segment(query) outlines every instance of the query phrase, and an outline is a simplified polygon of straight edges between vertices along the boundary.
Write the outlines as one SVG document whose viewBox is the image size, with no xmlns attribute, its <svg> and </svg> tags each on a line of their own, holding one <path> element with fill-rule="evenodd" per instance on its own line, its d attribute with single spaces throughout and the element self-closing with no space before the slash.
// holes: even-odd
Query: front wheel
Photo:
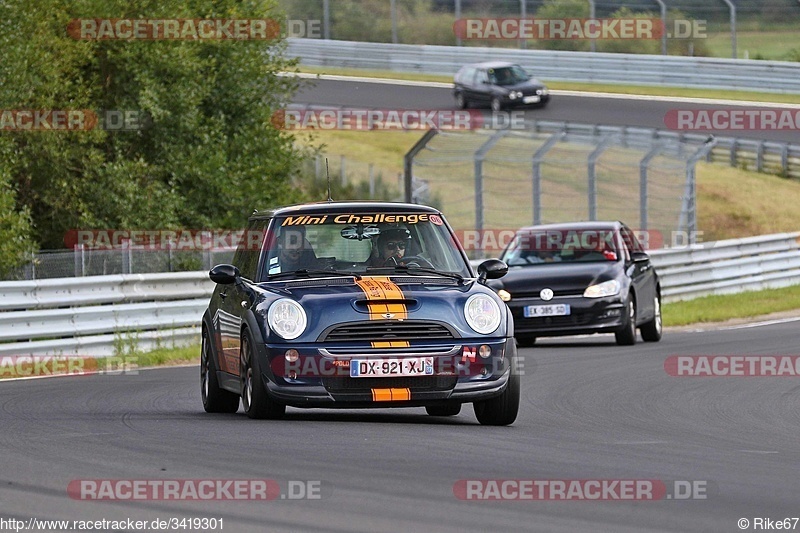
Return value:
<svg viewBox="0 0 800 533">
<path fill-rule="evenodd" d="M 491 101 L 491 110 L 496 113 L 502 111 L 503 106 L 502 103 L 501 99 L 498 97 L 493 97 Z"/>
<path fill-rule="evenodd" d="M 201 386 L 201 397 L 203 405 L 205 411 L 211 413 L 234 413 L 238 410 L 239 404 L 239 396 L 229 391 L 220 388 L 216 373 L 216 366 L 213 360 L 212 350 L 208 332 L 204 331 L 202 336 L 200 368 Z"/>
<path fill-rule="evenodd" d="M 655 314 L 653 319 L 640 327 L 642 338 L 645 342 L 659 342 L 662 336 L 662 326 L 661 299 L 660 294 L 656 294 L 654 301 L 654 306 Z"/>
<path fill-rule="evenodd" d="M 241 361 L 240 368 L 242 383 L 242 402 L 245 412 L 249 418 L 258 419 L 281 419 L 285 413 L 285 405 L 275 402 L 269 395 L 263 381 L 259 367 L 258 359 L 255 355 L 255 348 L 248 332 L 244 332 L 241 341 Z"/>
<path fill-rule="evenodd" d="M 500 396 L 486 400 L 474 403 L 473 407 L 476 417 L 481 425 L 500 426 L 510 425 L 514 422 L 517 416 L 519 408 L 520 390 L 520 376 L 514 371 L 512 366 L 512 371 L 506 388 Z"/>
<path fill-rule="evenodd" d="M 634 300 L 632 296 L 629 296 L 625 305 L 625 316 L 621 330 L 615 333 L 616 342 L 617 344 L 626 346 L 635 345 L 636 341 L 636 308 Z"/>
<path fill-rule="evenodd" d="M 459 92 L 460 93 L 457 93 L 455 97 L 456 101 L 456 106 L 460 109 L 466 109 L 468 106 L 468 102 L 463 93 Z"/>
<path fill-rule="evenodd" d="M 518 347 L 532 347 L 536 343 L 537 337 L 533 336 L 523 335 L 516 335 L 515 338 Z"/>
</svg>

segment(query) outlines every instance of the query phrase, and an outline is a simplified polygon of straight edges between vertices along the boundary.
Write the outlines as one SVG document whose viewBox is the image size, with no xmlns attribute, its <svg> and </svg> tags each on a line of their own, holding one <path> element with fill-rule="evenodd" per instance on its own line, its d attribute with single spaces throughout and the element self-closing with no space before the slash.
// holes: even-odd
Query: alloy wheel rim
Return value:
<svg viewBox="0 0 800 533">
<path fill-rule="evenodd" d="M 201 385 L 204 399 L 208 397 L 209 390 L 208 375 L 208 363 L 207 344 L 205 338 L 203 340 L 203 345 L 201 361 Z"/>
</svg>

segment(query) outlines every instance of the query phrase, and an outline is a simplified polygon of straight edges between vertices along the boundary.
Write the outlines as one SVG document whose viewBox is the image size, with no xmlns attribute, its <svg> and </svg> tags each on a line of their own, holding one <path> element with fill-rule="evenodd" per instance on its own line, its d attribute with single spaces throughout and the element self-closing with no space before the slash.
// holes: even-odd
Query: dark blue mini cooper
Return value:
<svg viewBox="0 0 800 533">
<path fill-rule="evenodd" d="M 313 408 L 368 408 L 424 406 L 432 416 L 457 416 L 463 403 L 472 403 L 480 424 L 509 425 L 516 419 L 519 402 L 519 377 L 512 318 L 505 303 L 484 282 L 504 276 L 508 267 L 497 259 L 481 263 L 476 277 L 463 250 L 441 213 L 433 208 L 410 204 L 325 202 L 258 212 L 252 216 L 231 265 L 217 265 L 209 274 L 217 286 L 202 322 L 201 386 L 204 409 L 209 412 L 237 412 L 240 396 L 246 414 L 252 418 L 278 418 L 284 415 L 286 406 Z"/>
</svg>

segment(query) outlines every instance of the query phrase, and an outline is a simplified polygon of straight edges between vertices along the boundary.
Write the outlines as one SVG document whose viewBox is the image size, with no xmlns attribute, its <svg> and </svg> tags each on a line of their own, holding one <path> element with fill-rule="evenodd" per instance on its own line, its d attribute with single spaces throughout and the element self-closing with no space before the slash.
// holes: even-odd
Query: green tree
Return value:
<svg viewBox="0 0 800 533">
<path fill-rule="evenodd" d="M 302 154 L 293 146 L 293 136 L 271 124 L 272 114 L 288 102 L 297 82 L 277 74 L 294 68 L 294 62 L 285 58 L 283 40 L 255 41 L 74 40 L 66 33 L 70 20 L 84 18 L 155 19 L 194 18 L 229 19 L 283 18 L 274 0 L 10 0 L 0 4 L 0 44 L 5 54 L 0 66 L 0 109 L 74 109 L 136 111 L 145 126 L 137 131 L 0 131 L 11 145 L 0 160 L 0 168 L 17 188 L 18 213 L 31 212 L 36 240 L 45 248 L 63 248 L 63 237 L 70 228 L 238 227 L 254 207 L 296 201 L 302 197 L 292 183 Z"/>
<path fill-rule="evenodd" d="M 548 0 L 536 11 L 536 18 L 541 19 L 577 19 L 588 18 L 590 14 L 589 5 L 585 0 Z M 580 51 L 588 51 L 590 48 L 590 40 L 564 39 L 543 39 L 536 41 L 538 47 L 551 50 Z"/>
</svg>

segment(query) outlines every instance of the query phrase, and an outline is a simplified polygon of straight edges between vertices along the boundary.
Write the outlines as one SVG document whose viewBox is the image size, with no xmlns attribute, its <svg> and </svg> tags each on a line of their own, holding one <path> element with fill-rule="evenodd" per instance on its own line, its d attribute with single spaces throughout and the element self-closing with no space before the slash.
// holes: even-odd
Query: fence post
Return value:
<svg viewBox="0 0 800 533">
<path fill-rule="evenodd" d="M 461 0 L 455 0 L 455 20 L 457 21 L 461 19 Z M 461 38 L 458 33 L 457 31 L 456 33 L 456 45 L 461 47 L 462 43 Z"/>
<path fill-rule="evenodd" d="M 661 150 L 663 146 L 660 144 L 656 144 L 645 156 L 640 162 L 640 230 L 648 230 L 648 167 L 650 162 Z"/>
<path fill-rule="evenodd" d="M 437 135 L 438 131 L 435 129 L 429 129 L 423 136 L 404 156 L 404 170 L 405 190 L 404 194 L 405 202 L 410 203 L 412 202 L 412 188 L 413 166 L 413 161 L 417 154 Z M 401 183 L 400 174 L 398 174 L 398 185 Z"/>
<path fill-rule="evenodd" d="M 508 129 L 503 129 L 497 131 L 488 138 L 478 149 L 474 154 L 475 205 L 476 214 L 475 217 L 475 229 L 480 236 L 484 226 L 483 183 L 483 173 L 482 169 L 484 160 L 486 155 L 497 142 L 508 133 Z M 480 250 L 480 254 L 483 255 L 483 250 Z"/>
<path fill-rule="evenodd" d="M 605 136 L 600 142 L 593 152 L 589 155 L 587 165 L 588 191 L 588 210 L 589 220 L 597 220 L 597 195 L 596 172 L 596 161 L 605 150 L 614 142 L 616 138 L 612 136 Z"/>
<path fill-rule="evenodd" d="M 537 225 L 541 223 L 541 174 L 540 167 L 546 153 L 559 141 L 565 137 L 567 132 L 563 131 L 559 133 L 553 133 L 550 137 L 534 154 L 532 160 L 532 178 L 533 182 L 532 187 L 533 191 L 532 196 L 533 224 Z"/>
<path fill-rule="evenodd" d="M 373 169 L 374 166 L 371 162 L 368 167 L 369 179 L 369 195 L 370 199 L 374 199 L 375 193 L 375 183 Z"/>
</svg>

